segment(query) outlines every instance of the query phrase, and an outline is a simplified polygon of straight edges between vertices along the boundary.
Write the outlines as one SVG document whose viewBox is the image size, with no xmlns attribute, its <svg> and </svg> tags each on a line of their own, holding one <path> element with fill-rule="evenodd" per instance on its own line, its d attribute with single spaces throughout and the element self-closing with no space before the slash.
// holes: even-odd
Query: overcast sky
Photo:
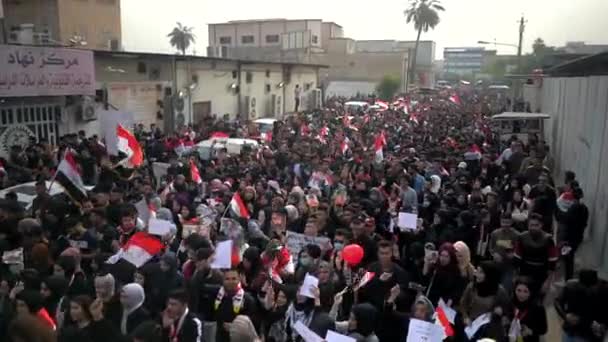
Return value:
<svg viewBox="0 0 608 342">
<path fill-rule="evenodd" d="M 299 19 L 319 19 L 336 22 L 344 28 L 345 36 L 355 39 L 386 39 L 413 40 L 417 37 L 412 25 L 407 25 L 402 12 L 407 6 L 407 0 L 305 0 L 301 1 L 287 0 L 228 0 L 218 1 L 196 0 L 122 0 L 123 43 L 126 50 L 160 52 L 173 52 L 166 37 L 177 21 L 194 28 L 197 39 L 195 48 L 198 55 L 205 54 L 208 39 L 207 24 L 235 20 L 276 18 Z M 434 40 L 437 44 L 436 59 L 442 59 L 443 47 L 476 46 L 477 40 L 485 40 L 516 44 L 518 39 L 518 19 L 523 13 L 528 21 L 524 37 L 524 51 L 529 51 L 535 38 L 542 37 L 548 45 L 561 46 L 567 41 L 582 41 L 599 44 L 608 44 L 608 0 L 443 0 L 446 11 L 441 14 L 441 21 L 434 31 L 422 35 L 422 40 Z M 501 54 L 513 54 L 517 50 L 509 47 L 496 47 Z"/>
</svg>

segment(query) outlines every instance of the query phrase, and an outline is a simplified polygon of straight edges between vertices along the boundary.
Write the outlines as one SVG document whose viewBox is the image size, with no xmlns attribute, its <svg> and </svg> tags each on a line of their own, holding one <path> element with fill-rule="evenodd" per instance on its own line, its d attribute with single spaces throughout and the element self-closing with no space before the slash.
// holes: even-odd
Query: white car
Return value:
<svg viewBox="0 0 608 342">
<path fill-rule="evenodd" d="M 17 199 L 20 205 L 24 208 L 26 212 L 30 211 L 34 200 L 36 196 L 35 186 L 36 182 L 28 182 L 24 183 L 0 190 L 0 198 L 4 199 L 7 193 L 12 192 L 17 193 Z M 56 196 L 61 195 L 66 191 L 59 183 L 55 182 L 46 181 L 46 187 L 50 196 L 52 197 Z M 85 186 L 86 191 L 90 191 L 94 187 L 92 186 Z"/>
<path fill-rule="evenodd" d="M 216 138 L 202 141 L 195 145 L 195 149 L 199 154 L 200 158 L 204 160 L 208 160 L 212 158 L 218 150 L 226 148 L 228 155 L 239 155 L 241 151 L 244 146 L 248 146 L 255 150 L 259 149 L 259 143 L 255 140 L 250 139 L 228 138 Z"/>
</svg>

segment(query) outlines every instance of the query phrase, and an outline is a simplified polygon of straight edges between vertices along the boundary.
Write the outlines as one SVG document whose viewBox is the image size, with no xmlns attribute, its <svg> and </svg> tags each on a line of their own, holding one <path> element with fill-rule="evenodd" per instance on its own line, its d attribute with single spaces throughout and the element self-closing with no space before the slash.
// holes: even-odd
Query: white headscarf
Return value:
<svg viewBox="0 0 608 342">
<path fill-rule="evenodd" d="M 432 175 L 430 178 L 431 182 L 431 186 L 430 191 L 433 193 L 437 194 L 439 191 L 441 187 L 441 179 L 440 177 L 436 175 Z"/>
<path fill-rule="evenodd" d="M 123 311 L 121 323 L 121 332 L 124 334 L 128 334 L 127 329 L 127 320 L 129 315 L 143 305 L 145 298 L 145 293 L 143 288 L 139 284 L 135 283 L 131 283 L 124 286 L 121 291 L 121 303 L 123 307 Z"/>
</svg>

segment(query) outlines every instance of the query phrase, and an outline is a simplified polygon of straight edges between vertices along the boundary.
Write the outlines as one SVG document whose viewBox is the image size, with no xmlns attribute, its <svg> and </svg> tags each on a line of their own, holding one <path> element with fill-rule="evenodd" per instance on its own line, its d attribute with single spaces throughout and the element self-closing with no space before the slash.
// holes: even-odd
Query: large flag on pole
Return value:
<svg viewBox="0 0 608 342">
<path fill-rule="evenodd" d="M 125 153 L 127 156 L 127 162 L 130 167 L 140 167 L 143 163 L 143 151 L 137 140 L 133 134 L 128 130 L 119 124 L 117 127 L 118 147 L 118 151 Z"/>
<path fill-rule="evenodd" d="M 88 196 L 81 175 L 80 170 L 73 153 L 69 148 L 65 153 L 63 158 L 59 164 L 53 180 L 62 186 L 73 200 L 80 202 Z"/>
</svg>

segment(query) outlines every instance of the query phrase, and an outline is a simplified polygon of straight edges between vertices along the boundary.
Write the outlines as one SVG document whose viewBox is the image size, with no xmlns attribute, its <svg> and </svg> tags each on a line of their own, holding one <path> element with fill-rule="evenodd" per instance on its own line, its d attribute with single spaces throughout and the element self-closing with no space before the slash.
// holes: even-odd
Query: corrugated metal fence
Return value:
<svg viewBox="0 0 608 342">
<path fill-rule="evenodd" d="M 564 172 L 569 169 L 575 172 L 585 194 L 584 201 L 590 211 L 589 226 L 586 233 L 586 240 L 579 255 L 583 257 L 583 263 L 587 266 L 598 268 L 604 277 L 608 277 L 608 82 L 608 76 L 593 76 L 595 77 L 544 78 L 542 90 L 542 111 L 552 116 L 545 126 L 545 138 L 549 141 L 556 164 L 557 183 L 562 185 Z"/>
</svg>

